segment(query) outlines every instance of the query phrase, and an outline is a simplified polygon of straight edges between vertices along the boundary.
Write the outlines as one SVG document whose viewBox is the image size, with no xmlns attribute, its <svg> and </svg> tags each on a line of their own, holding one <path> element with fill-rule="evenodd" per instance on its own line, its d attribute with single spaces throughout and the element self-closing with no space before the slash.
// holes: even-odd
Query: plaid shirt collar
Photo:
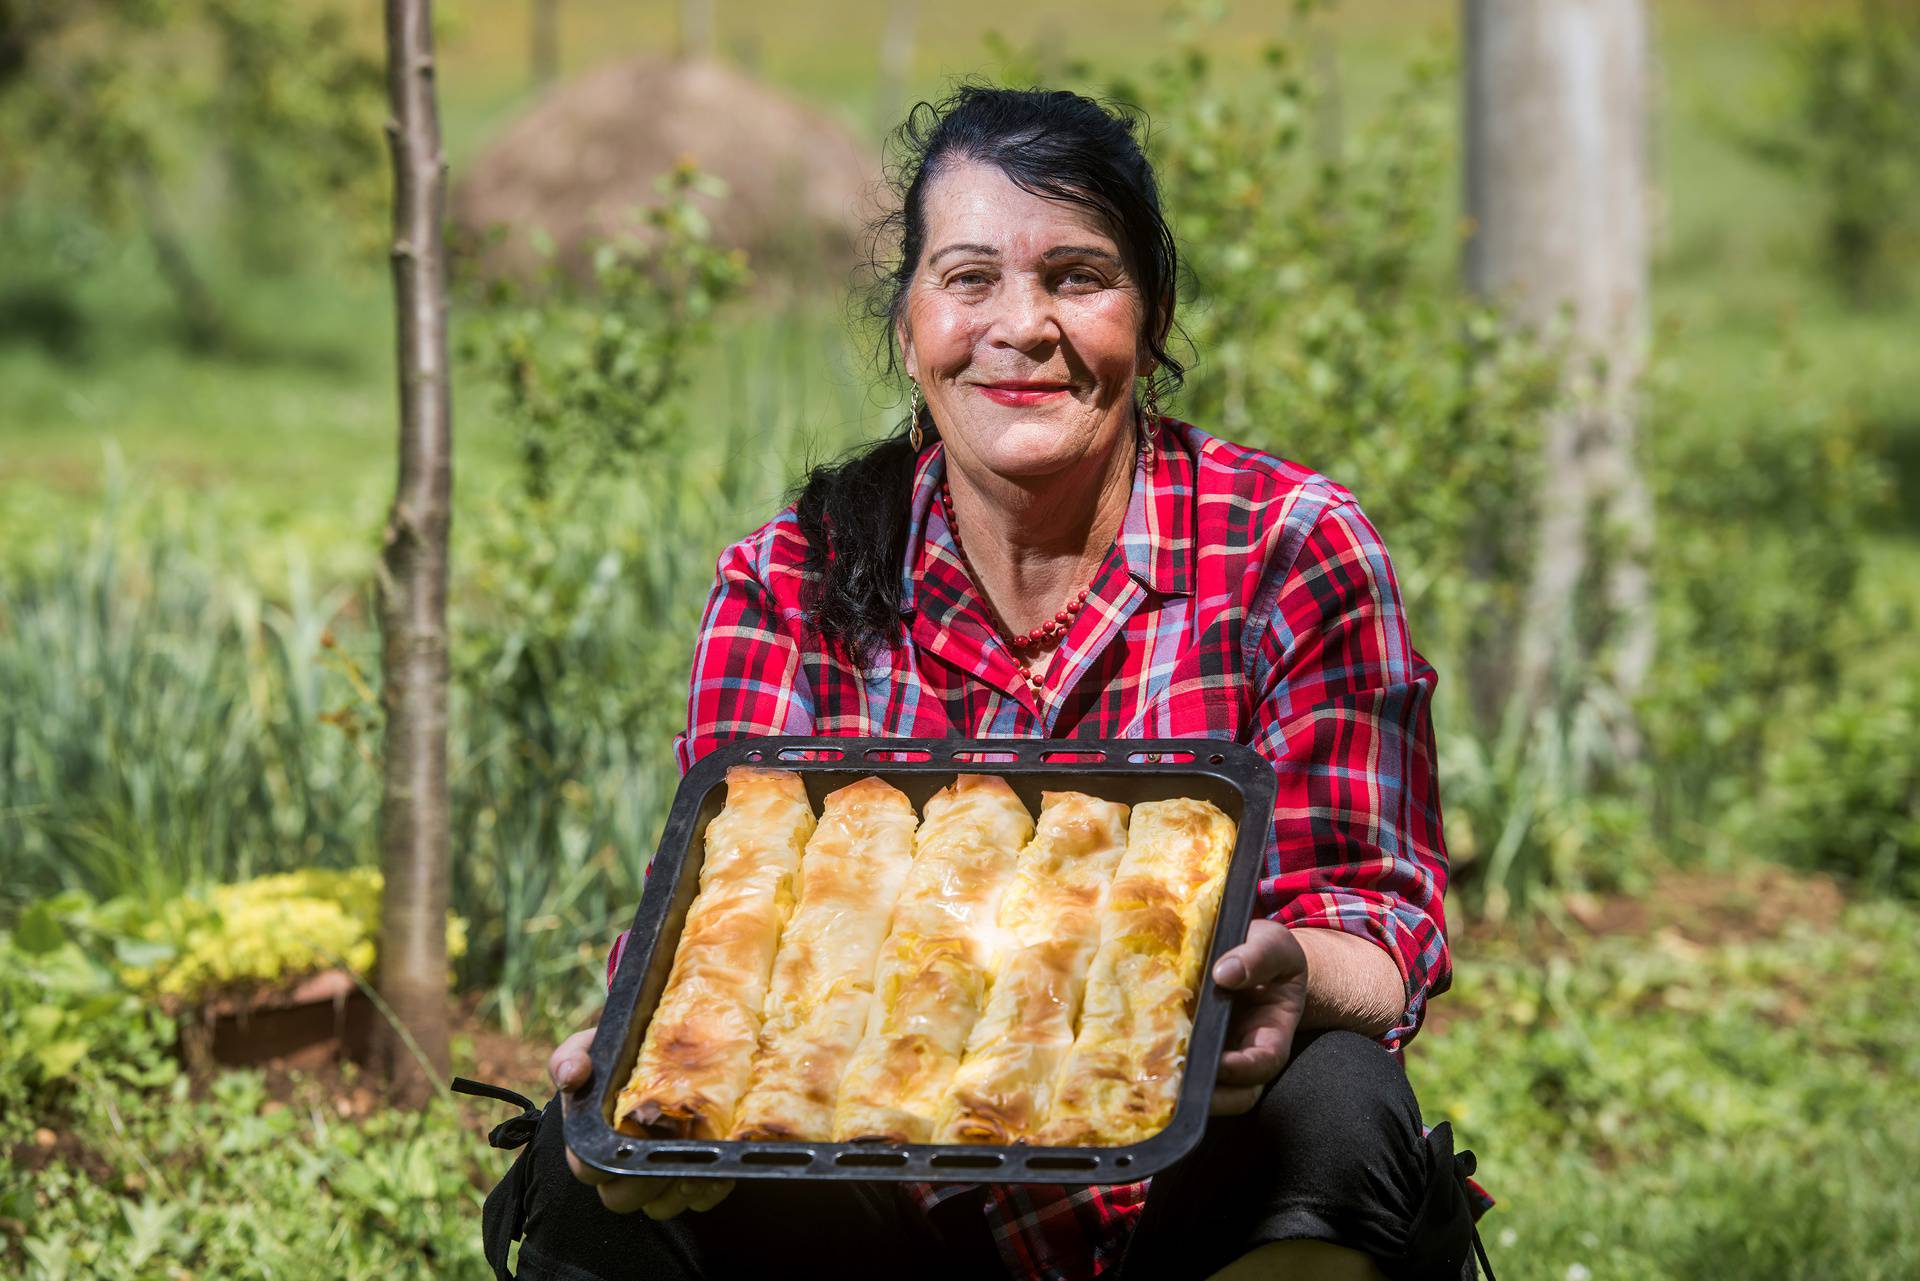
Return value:
<svg viewBox="0 0 1920 1281">
<path fill-rule="evenodd" d="M 1205 437 L 1198 429 L 1170 418 L 1162 418 L 1151 465 L 1138 461 L 1128 509 L 1117 542 L 1128 575 L 1147 589 L 1163 595 L 1189 595 L 1192 589 L 1195 514 L 1192 508 L 1195 461 L 1179 444 L 1179 435 L 1192 437 L 1196 450 Z M 920 608 L 923 584 L 932 579 L 928 606 L 937 615 L 951 615 L 968 580 L 937 497 L 945 468 L 945 442 L 937 442 L 917 463 L 902 574 L 901 614 L 910 616 Z"/>
</svg>

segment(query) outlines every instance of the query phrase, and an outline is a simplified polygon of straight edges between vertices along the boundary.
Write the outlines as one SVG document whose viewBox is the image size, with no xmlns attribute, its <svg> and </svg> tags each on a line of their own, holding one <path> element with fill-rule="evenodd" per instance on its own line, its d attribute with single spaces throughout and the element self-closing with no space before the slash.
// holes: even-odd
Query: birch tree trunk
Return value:
<svg viewBox="0 0 1920 1281">
<path fill-rule="evenodd" d="M 559 42 L 558 25 L 560 0 L 532 0 L 530 36 L 530 73 L 532 85 L 537 89 L 547 88 L 557 77 L 559 60 Z"/>
<path fill-rule="evenodd" d="M 1549 424 L 1545 450 L 1546 473 L 1535 563 L 1513 654 L 1488 656 L 1475 700 L 1485 718 L 1514 694 L 1529 713 L 1550 699 L 1557 680 L 1596 643 L 1607 646 L 1615 682 L 1629 696 L 1639 687 L 1652 657 L 1653 633 L 1646 557 L 1651 541 L 1651 505 L 1635 459 L 1635 395 L 1647 347 L 1650 232 L 1649 136 L 1650 40 L 1643 0 L 1465 0 L 1465 191 L 1470 230 L 1464 272 L 1471 289 L 1506 306 L 1516 323 L 1544 331 L 1566 316 L 1571 347 L 1568 408 Z M 1581 636 L 1574 620 L 1582 580 L 1598 572 L 1604 580 L 1605 635 Z M 1595 525 L 1607 557 L 1594 564 Z"/>
<path fill-rule="evenodd" d="M 900 122 L 913 63 L 918 13 L 918 0 L 892 0 L 882 38 L 879 55 L 879 73 L 875 112 L 878 129 L 883 135 L 895 128 Z"/>
<path fill-rule="evenodd" d="M 394 232 L 391 256 L 397 313 L 399 412 L 398 483 L 384 534 L 378 581 L 383 648 L 384 792 L 380 829 L 384 878 L 378 986 L 389 1016 L 379 1024 L 374 1049 L 376 1070 L 384 1073 L 398 1099 L 418 1105 L 445 1078 L 449 1062 L 446 933 L 448 886 L 447 696 L 449 657 L 446 617 L 451 481 L 451 421 L 448 367 L 446 260 L 442 233 L 447 182 L 437 112 L 430 0 L 387 0 L 388 79 L 392 116 L 387 125 L 393 166 Z"/>
<path fill-rule="evenodd" d="M 716 40 L 716 27 L 715 0 L 679 0 L 679 55 L 683 58 L 709 58 L 714 55 Z"/>
</svg>

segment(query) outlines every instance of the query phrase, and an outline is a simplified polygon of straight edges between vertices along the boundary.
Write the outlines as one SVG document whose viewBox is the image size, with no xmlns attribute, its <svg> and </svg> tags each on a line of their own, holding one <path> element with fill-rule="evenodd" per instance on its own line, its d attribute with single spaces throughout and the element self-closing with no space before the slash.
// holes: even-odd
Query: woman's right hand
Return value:
<svg viewBox="0 0 1920 1281">
<path fill-rule="evenodd" d="M 732 1189 L 735 1181 L 728 1179 L 619 1176 L 583 1163 L 569 1147 L 565 1157 L 576 1179 L 595 1186 L 605 1208 L 624 1215 L 642 1209 L 654 1220 L 667 1220 L 688 1209 L 703 1211 L 715 1207 Z M 550 1058 L 547 1070 L 556 1089 L 571 1092 L 590 1077 L 589 1051 L 595 1029 L 590 1028 L 566 1038 Z"/>
</svg>

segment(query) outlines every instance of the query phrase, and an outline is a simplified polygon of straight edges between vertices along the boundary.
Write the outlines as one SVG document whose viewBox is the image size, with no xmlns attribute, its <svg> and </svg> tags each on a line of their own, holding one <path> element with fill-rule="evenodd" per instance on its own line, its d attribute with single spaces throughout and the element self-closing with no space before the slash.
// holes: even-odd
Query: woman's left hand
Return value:
<svg viewBox="0 0 1920 1281">
<path fill-rule="evenodd" d="M 1233 996 L 1233 1009 L 1209 1113 L 1223 1115 L 1246 1113 L 1254 1107 L 1267 1083 L 1276 1078 L 1290 1057 L 1293 1038 L 1306 1008 L 1308 960 L 1305 950 L 1288 928 L 1268 919 L 1253 919 L 1246 941 L 1223 954 L 1212 970 L 1215 983 Z"/>
</svg>

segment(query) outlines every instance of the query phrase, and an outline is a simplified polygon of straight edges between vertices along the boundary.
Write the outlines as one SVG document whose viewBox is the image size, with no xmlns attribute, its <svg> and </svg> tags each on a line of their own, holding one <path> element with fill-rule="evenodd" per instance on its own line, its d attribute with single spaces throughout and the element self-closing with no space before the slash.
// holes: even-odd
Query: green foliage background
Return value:
<svg viewBox="0 0 1920 1281">
<path fill-rule="evenodd" d="M 1646 735 L 1639 763 L 1612 748 L 1620 696 L 1594 671 L 1533 722 L 1478 725 L 1464 700 L 1466 669 L 1512 607 L 1523 566 L 1553 351 L 1508 333 L 1457 290 L 1455 64 L 1441 10 L 1305 5 L 1305 25 L 1259 6 L 1164 25 L 1155 6 L 1115 4 L 1099 30 L 1033 29 L 1027 5 L 924 12 L 918 92 L 965 68 L 1106 91 L 1140 105 L 1195 284 L 1182 323 L 1197 361 L 1170 412 L 1295 458 L 1352 487 L 1394 550 L 1417 642 L 1443 673 L 1439 710 L 1457 988 L 1411 1056 L 1429 1114 L 1453 1119 L 1504 1206 L 1487 1222 L 1497 1264 L 1526 1276 L 1906 1276 L 1920 1265 L 1905 1171 L 1920 1157 L 1912 1021 L 1888 995 L 1913 984 L 1920 916 L 1920 369 L 1904 222 L 1914 139 L 1877 99 L 1912 87 L 1864 9 L 1662 9 L 1663 208 L 1643 463 L 1655 488 L 1661 659 L 1635 712 Z M 391 480 L 389 311 L 354 90 L 374 33 L 294 5 L 272 14 L 216 3 L 77 6 L 64 66 L 107 64 L 99 116 L 152 155 L 184 244 L 220 306 L 205 334 L 118 206 L 74 164 L 127 154 L 88 143 L 82 119 L 0 170 L 0 1261 L 27 1276 L 465 1275 L 476 1267 L 478 1189 L 501 1167 L 448 1103 L 417 1118 L 342 1119 L 230 1073 L 201 1089 L 173 1065 L 171 1024 L 130 975 L 172 945 L 140 921 L 164 920 L 214 886 L 297 868 L 349 875 L 373 861 L 379 724 L 367 575 Z M 453 777 L 461 988 L 509 1032 L 547 1039 L 593 1017 L 605 947 L 630 914 L 676 778 L 669 752 L 696 622 L 719 549 L 766 519 L 807 461 L 896 428 L 901 389 L 872 385 L 871 335 L 848 331 L 836 299 L 742 297 L 743 270 L 680 203 L 659 216 L 667 247 L 647 263 L 610 252 L 595 287 L 460 296 Z M 1646 894 L 1677 866 L 1736 887 L 1757 859 L 1839 877 L 1856 901 L 1838 916 L 1750 933 L 1674 924 L 1604 938 L 1565 926 L 1588 893 Z M 722 7 L 734 56 L 860 122 L 872 87 L 871 53 L 773 6 Z M 501 2 L 443 8 L 446 107 L 457 162 L 523 100 L 517 14 Z M 670 9 L 569 2 L 570 49 L 665 44 Z M 1836 226 L 1866 219 L 1873 289 L 1835 265 Z"/>
</svg>

